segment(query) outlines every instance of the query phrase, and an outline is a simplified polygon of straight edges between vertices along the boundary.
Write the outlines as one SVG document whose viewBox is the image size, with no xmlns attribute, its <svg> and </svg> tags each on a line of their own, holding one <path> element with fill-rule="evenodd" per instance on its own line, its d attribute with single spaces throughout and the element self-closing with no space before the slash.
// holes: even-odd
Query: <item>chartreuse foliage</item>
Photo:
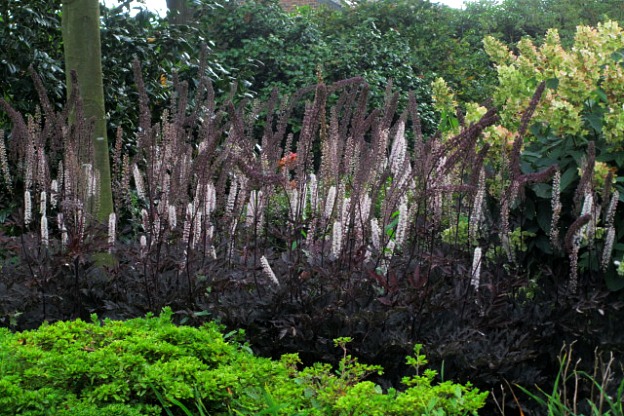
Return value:
<svg viewBox="0 0 624 416">
<path fill-rule="evenodd" d="M 548 31 L 542 44 L 537 45 L 525 38 L 517 44 L 517 53 L 513 53 L 505 46 L 491 37 L 484 38 L 485 49 L 497 66 L 499 82 L 495 95 L 496 104 L 501 107 L 501 125 L 491 128 L 487 140 L 500 146 L 510 141 L 509 131 L 514 131 L 518 123 L 521 106 L 528 103 L 538 83 L 545 82 L 546 88 L 533 117 L 533 125 L 525 141 L 523 152 L 523 170 L 527 172 L 542 170 L 552 165 L 558 166 L 562 176 L 561 186 L 562 200 L 571 199 L 575 183 L 582 175 L 587 164 L 585 155 L 591 141 L 595 146 L 596 161 L 593 165 L 591 192 L 606 204 L 612 196 L 604 191 L 617 189 L 622 201 L 622 170 L 624 166 L 624 79 L 624 32 L 617 22 L 607 21 L 594 27 L 578 26 L 572 47 L 562 47 L 557 30 Z M 548 212 L 550 194 L 546 185 L 533 185 L 532 189 L 536 196 L 533 201 L 538 213 Z M 582 249 L 580 268 L 588 271 L 600 263 L 590 244 Z M 610 290 L 622 289 L 622 280 L 615 274 L 613 265 L 608 263 L 605 278 Z M 617 235 L 613 255 L 617 260 L 622 257 L 621 233 Z M 547 218 L 536 215 L 538 226 L 546 233 L 551 229 Z M 571 204 L 564 208 L 564 215 L 577 216 Z M 614 229 L 621 230 L 623 225 L 617 218 Z M 595 236 L 601 239 L 600 228 Z M 605 184 L 609 176 L 612 183 Z M 601 222 L 598 227 L 604 227 L 605 222 Z"/>
<path fill-rule="evenodd" d="M 501 116 L 506 127 L 519 121 L 518 116 L 529 102 L 538 83 L 545 80 L 548 88 L 534 116 L 534 121 L 548 123 L 552 132 L 559 136 L 574 135 L 603 134 L 606 141 L 612 148 L 621 149 L 624 136 L 624 110 L 621 104 L 624 99 L 624 32 L 617 22 L 608 21 L 595 27 L 578 26 L 573 46 L 568 49 L 562 47 L 557 30 L 548 31 L 543 44 L 539 47 L 527 38 L 517 44 L 518 54 L 511 53 L 505 45 L 491 37 L 484 38 L 485 49 L 497 66 L 499 85 L 495 94 L 495 101 L 502 106 Z"/>
<path fill-rule="evenodd" d="M 213 322 L 199 328 L 176 326 L 171 321 L 172 311 L 165 308 L 159 317 L 150 316 L 123 322 L 109 320 L 87 323 L 80 320 L 44 325 L 37 330 L 16 333 L 0 328 L 0 415 L 142 415 L 187 414 L 192 409 L 208 414 L 351 415 L 474 414 L 484 403 L 487 394 L 467 386 L 447 382 L 434 385 L 435 371 L 426 369 L 420 376 L 418 370 L 427 362 L 418 345 L 408 363 L 417 369 L 417 376 L 404 378 L 407 390 L 400 392 L 393 389 L 385 393 L 370 381 L 362 381 L 367 375 L 382 371 L 381 367 L 362 364 L 346 352 L 347 338 L 335 340 L 345 353 L 336 372 L 327 364 L 317 364 L 298 371 L 299 358 L 296 354 L 286 355 L 279 361 L 254 356 L 248 347 L 228 339 Z"/>
<path fill-rule="evenodd" d="M 611 150 L 621 150 L 624 136 L 624 110 L 621 104 L 624 99 L 624 32 L 617 22 L 609 21 L 594 27 L 578 26 L 573 46 L 566 48 L 562 46 L 557 30 L 552 29 L 548 31 L 542 44 L 537 45 L 527 37 L 516 44 L 517 53 L 512 52 L 507 45 L 491 36 L 486 36 L 483 42 L 486 51 L 496 66 L 498 77 L 498 85 L 494 93 L 495 104 L 500 107 L 501 126 L 490 129 L 491 139 L 508 140 L 509 131 L 515 131 L 520 121 L 520 116 L 527 107 L 539 83 L 545 81 L 547 88 L 532 119 L 534 123 L 547 125 L 550 133 L 559 137 L 582 136 L 589 139 L 599 137 L 605 140 Z M 437 110 L 443 113 L 451 111 L 456 104 L 452 94 L 444 80 L 438 78 L 433 84 L 433 93 Z M 467 103 L 468 118 L 470 113 L 482 111 L 481 107 Z"/>
<path fill-rule="evenodd" d="M 555 166 L 561 174 L 560 199 L 564 201 L 561 218 L 565 221 L 579 217 L 582 200 L 588 193 L 603 206 L 607 206 L 613 197 L 623 201 L 624 134 L 624 30 L 615 21 L 607 21 L 594 27 L 578 25 L 572 46 L 563 46 L 557 30 L 549 30 L 542 43 L 535 43 L 528 38 L 523 38 L 512 52 L 508 46 L 490 35 L 483 40 L 485 50 L 495 64 L 499 82 L 494 93 L 494 104 L 499 108 L 500 123 L 485 130 L 481 143 L 491 145 L 487 163 L 494 174 L 488 180 L 488 192 L 491 197 L 502 200 L 502 189 L 510 185 L 509 161 L 512 157 L 512 146 L 525 111 L 539 84 L 544 83 L 545 87 L 521 144 L 522 155 L 519 167 L 522 174 L 533 174 Z M 531 234 L 527 235 L 529 258 L 534 259 L 541 253 L 547 262 L 564 253 L 550 245 L 552 209 L 552 185 L 543 183 L 527 185 L 526 200 L 511 207 L 517 211 L 514 226 L 520 226 Z M 620 290 L 624 284 L 609 256 L 610 252 L 605 236 L 607 221 L 601 219 L 595 235 L 597 243 L 581 241 L 579 266 L 581 271 L 597 272 L 600 265 L 607 285 L 612 290 Z M 432 84 L 433 99 L 441 117 L 440 129 L 449 137 L 459 131 L 459 123 L 453 111 L 457 103 L 453 92 L 441 77 Z M 617 231 L 612 248 L 613 259 L 620 260 L 624 253 L 621 241 L 623 224 L 617 215 L 613 227 Z M 464 105 L 466 123 L 472 122 L 487 110 L 472 102 Z M 590 180 L 587 189 L 577 189 L 585 170 Z M 590 146 L 595 157 L 589 165 Z"/>
</svg>

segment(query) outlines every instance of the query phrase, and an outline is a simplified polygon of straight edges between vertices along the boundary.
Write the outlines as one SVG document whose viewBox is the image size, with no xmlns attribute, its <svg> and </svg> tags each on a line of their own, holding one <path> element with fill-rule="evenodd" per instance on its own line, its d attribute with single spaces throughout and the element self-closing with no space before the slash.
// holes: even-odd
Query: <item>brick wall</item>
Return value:
<svg viewBox="0 0 624 416">
<path fill-rule="evenodd" d="M 317 0 L 281 0 L 280 3 L 282 7 L 285 11 L 292 11 L 295 7 L 309 5 L 307 6 L 318 7 L 318 3 Z"/>
<path fill-rule="evenodd" d="M 280 4 L 285 11 L 292 11 L 296 7 L 300 6 L 304 6 L 319 7 L 320 5 L 324 5 L 333 8 L 339 7 L 337 3 L 332 2 L 334 1 L 312 0 L 280 0 Z"/>
</svg>

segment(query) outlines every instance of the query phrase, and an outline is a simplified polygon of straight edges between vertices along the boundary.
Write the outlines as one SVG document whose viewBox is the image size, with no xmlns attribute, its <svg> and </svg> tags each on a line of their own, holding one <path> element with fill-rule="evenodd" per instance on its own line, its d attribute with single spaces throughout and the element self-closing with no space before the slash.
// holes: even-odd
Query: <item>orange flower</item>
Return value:
<svg viewBox="0 0 624 416">
<path fill-rule="evenodd" d="M 287 167 L 288 169 L 292 169 L 296 163 L 297 159 L 297 154 L 295 153 L 290 152 L 279 160 L 278 165 L 279 168 L 282 168 Z"/>
</svg>

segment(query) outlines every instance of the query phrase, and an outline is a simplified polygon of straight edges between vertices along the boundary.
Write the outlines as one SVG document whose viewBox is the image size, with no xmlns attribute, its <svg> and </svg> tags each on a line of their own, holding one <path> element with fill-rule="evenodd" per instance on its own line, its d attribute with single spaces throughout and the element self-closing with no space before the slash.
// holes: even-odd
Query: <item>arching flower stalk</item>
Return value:
<svg viewBox="0 0 624 416">
<path fill-rule="evenodd" d="M 97 171 L 94 170 L 92 164 L 84 164 L 83 167 L 84 173 L 86 180 L 87 196 L 88 198 L 95 197 L 98 193 L 98 187 L 99 187 Z"/>
<path fill-rule="evenodd" d="M 266 257 L 263 255 L 260 260 L 263 272 L 269 279 L 271 282 L 277 286 L 280 286 L 280 283 L 272 269 Z"/>
<path fill-rule="evenodd" d="M 130 167 L 129 156 L 125 153 L 122 158 L 122 162 L 121 167 L 122 167 L 121 174 L 118 199 L 122 200 L 128 198 L 128 189 L 130 189 Z M 59 173 L 59 180 L 64 177 Z M 62 172 L 60 169 L 59 172 Z"/>
<path fill-rule="evenodd" d="M 63 249 L 67 247 L 68 241 L 68 232 L 64 222 L 64 216 L 62 212 L 57 213 L 57 224 L 58 228 L 61 233 L 61 246 Z"/>
<path fill-rule="evenodd" d="M 212 182 L 208 182 L 205 187 L 204 206 L 204 212 L 208 217 L 216 208 L 216 188 Z"/>
<path fill-rule="evenodd" d="M 614 190 L 608 207 L 606 212 L 605 221 L 607 227 L 609 227 L 613 226 L 614 219 L 616 212 L 619 199 L 619 192 L 616 190 Z"/>
<path fill-rule="evenodd" d="M 187 205 L 185 219 L 183 227 L 183 232 L 182 239 L 185 246 L 188 245 L 189 239 L 190 239 L 193 217 L 193 205 L 194 204 L 190 203 Z"/>
<path fill-rule="evenodd" d="M 513 181 L 507 191 L 504 197 L 501 206 L 501 233 L 507 236 L 510 232 L 509 223 L 509 216 L 511 208 L 515 202 L 518 195 L 519 189 L 519 184 L 517 181 Z"/>
<path fill-rule="evenodd" d="M 585 238 L 589 247 L 593 247 L 594 237 L 595 237 L 596 219 L 593 195 L 590 191 L 585 194 L 581 215 L 581 216 L 588 215 L 590 216 L 590 221 L 581 228 L 580 233 L 581 238 Z"/>
<path fill-rule="evenodd" d="M 290 206 L 289 214 L 290 220 L 294 222 L 297 220 L 297 216 L 300 214 L 299 209 L 299 193 L 298 189 L 287 189 L 286 193 L 289 201 L 289 208 Z"/>
<path fill-rule="evenodd" d="M 237 176 L 233 175 L 230 187 L 226 205 L 226 213 L 228 216 L 232 214 L 234 207 L 239 187 L 239 182 Z"/>
<path fill-rule="evenodd" d="M 141 209 L 140 213 L 143 229 L 145 232 L 149 232 L 150 223 L 149 220 L 149 215 L 148 211 L 144 208 L 142 209 Z"/>
<path fill-rule="evenodd" d="M 140 248 L 140 256 L 141 258 L 145 258 L 147 254 L 147 239 L 145 235 L 141 235 L 139 240 Z"/>
<path fill-rule="evenodd" d="M 471 214 L 469 225 L 469 241 L 473 242 L 476 238 L 479 230 L 483 215 L 483 205 L 485 197 L 486 190 L 485 181 L 485 172 L 483 168 L 482 168 L 479 175 L 479 179 L 477 187 L 477 191 L 475 195 L 473 207 Z"/>
<path fill-rule="evenodd" d="M 58 200 L 59 186 L 58 180 L 55 179 L 51 181 L 50 190 L 50 204 L 52 208 L 56 208 Z"/>
<path fill-rule="evenodd" d="M 480 278 L 482 259 L 482 251 L 481 247 L 476 247 L 474 251 L 472 267 L 471 272 L 471 279 L 470 283 L 474 290 L 478 292 L 480 284 Z"/>
<path fill-rule="evenodd" d="M 615 239 L 615 228 L 612 226 L 610 226 L 607 231 L 606 237 L 601 260 L 601 268 L 604 273 L 607 269 L 611 258 L 612 252 Z"/>
<path fill-rule="evenodd" d="M 43 246 L 47 248 L 49 245 L 48 223 L 47 217 L 44 213 L 41 217 L 41 225 L 40 223 L 41 231 L 41 242 Z"/>
<path fill-rule="evenodd" d="M 386 275 L 390 267 L 390 262 L 394 253 L 396 246 L 395 242 L 393 240 L 389 240 L 383 251 L 381 260 L 379 263 L 379 270 L 382 275 Z"/>
<path fill-rule="evenodd" d="M 580 246 L 580 237 L 577 243 L 574 244 L 569 254 L 570 268 L 569 289 L 572 294 L 576 293 L 578 289 L 578 257 Z"/>
<path fill-rule="evenodd" d="M 337 191 L 335 186 L 331 186 L 328 191 L 326 196 L 324 213 L 323 218 L 328 219 L 331 217 L 333 210 L 336 197 L 336 193 Z"/>
<path fill-rule="evenodd" d="M 32 202 L 31 195 L 30 191 L 26 190 L 24 193 L 24 222 L 25 226 L 28 226 L 32 220 Z"/>
<path fill-rule="evenodd" d="M 407 143 L 405 137 L 405 122 L 401 120 L 398 125 L 397 131 L 393 142 L 391 152 L 389 158 L 389 163 L 392 173 L 396 180 L 400 176 L 403 170 L 407 153 Z"/>
<path fill-rule="evenodd" d="M 559 231 L 558 224 L 562 207 L 560 199 L 560 185 L 561 175 L 559 170 L 556 170 L 553 177 L 551 200 L 552 215 L 550 231 L 549 235 L 550 239 L 550 242 L 553 247 L 560 247 L 559 240 Z"/>
<path fill-rule="evenodd" d="M 238 219 L 235 218 L 232 222 L 230 228 L 229 240 L 228 244 L 227 257 L 230 258 L 234 252 L 235 247 L 236 243 L 236 233 L 238 225 Z"/>
<path fill-rule="evenodd" d="M 570 262 L 570 268 L 569 289 L 571 293 L 576 293 L 578 286 L 578 255 L 582 238 L 582 230 L 587 223 L 591 221 L 592 217 L 590 214 L 585 214 L 576 219 L 571 225 L 566 234 L 564 242 L 566 251 L 568 253 Z"/>
<path fill-rule="evenodd" d="M 0 169 L 2 172 L 5 185 L 10 193 L 12 192 L 12 180 L 10 174 L 7 155 L 6 148 L 4 140 L 4 130 L 0 129 Z"/>
<path fill-rule="evenodd" d="M 45 216 L 47 212 L 47 195 L 46 191 L 42 191 L 40 194 L 40 207 L 39 211 L 42 216 Z"/>
<path fill-rule="evenodd" d="M 143 178 L 141 173 L 137 164 L 133 164 L 133 177 L 135 184 L 137 195 L 139 198 L 145 200 L 146 196 Z"/>
<path fill-rule="evenodd" d="M 340 257 L 342 246 L 342 237 L 343 239 L 342 230 L 342 226 L 341 222 L 337 220 L 333 225 L 332 236 L 331 255 L 333 259 L 337 259 Z"/>
<path fill-rule="evenodd" d="M 116 239 L 116 215 L 114 212 L 109 214 L 108 229 L 108 238 L 109 252 L 112 252 Z"/>
<path fill-rule="evenodd" d="M 340 219 L 341 223 L 345 225 L 342 228 L 342 235 L 343 241 L 347 239 L 348 233 L 352 231 L 350 227 L 351 219 L 351 198 L 344 198 L 342 205 L 342 211 Z"/>
<path fill-rule="evenodd" d="M 408 225 L 409 225 L 407 201 L 403 198 L 400 204 L 398 209 L 399 215 L 395 235 L 395 243 L 398 247 L 402 247 L 404 243 L 407 232 Z"/>
<path fill-rule="evenodd" d="M 379 251 L 381 248 L 381 230 L 378 221 L 376 217 L 372 217 L 370 221 L 371 227 L 371 239 L 372 245 L 374 249 Z"/>
<path fill-rule="evenodd" d="M 315 238 L 316 228 L 316 224 L 313 220 L 313 222 L 311 222 L 308 228 L 306 236 L 306 246 L 309 248 L 313 247 Z"/>
<path fill-rule="evenodd" d="M 249 228 L 253 226 L 259 219 L 260 215 L 260 205 L 262 198 L 262 191 L 258 190 L 254 190 L 250 192 L 250 193 L 246 211 L 246 220 L 245 225 Z"/>
<path fill-rule="evenodd" d="M 195 212 L 193 230 L 193 237 L 191 243 L 191 248 L 193 249 L 199 244 L 203 228 L 203 216 L 201 211 Z"/>
<path fill-rule="evenodd" d="M 317 179 L 315 174 L 311 173 L 308 180 L 308 189 L 309 193 L 310 205 L 313 218 L 318 210 L 319 203 L 318 192 Z"/>
<path fill-rule="evenodd" d="M 176 207 L 173 205 L 169 205 L 168 208 L 168 221 L 170 229 L 175 229 L 177 225 L 177 216 Z"/>
<path fill-rule="evenodd" d="M 356 240 L 358 245 L 361 245 L 364 239 L 364 224 L 368 222 L 368 218 L 370 213 L 371 203 L 371 199 L 368 194 L 364 194 L 359 200 L 359 204 L 355 208 L 354 213 L 355 215 L 354 224 Z"/>
<path fill-rule="evenodd" d="M 370 195 L 366 194 L 365 194 L 361 197 L 360 202 L 359 223 L 363 224 L 367 222 L 370 214 L 372 203 L 372 201 Z"/>
</svg>

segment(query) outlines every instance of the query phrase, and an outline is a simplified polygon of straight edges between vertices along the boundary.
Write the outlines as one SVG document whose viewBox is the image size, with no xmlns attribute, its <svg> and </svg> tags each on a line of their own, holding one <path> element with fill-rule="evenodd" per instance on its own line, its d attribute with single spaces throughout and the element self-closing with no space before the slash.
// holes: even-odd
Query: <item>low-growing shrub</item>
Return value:
<svg viewBox="0 0 624 416">
<path fill-rule="evenodd" d="M 149 316 L 126 321 L 100 320 L 94 315 L 90 324 L 80 320 L 43 325 L 37 330 L 13 333 L 6 329 L 0 331 L 0 415 L 147 415 L 174 414 L 196 408 L 212 414 L 349 415 L 475 414 L 484 404 L 487 393 L 482 393 L 468 385 L 464 386 L 447 381 L 433 385 L 436 371 L 426 370 L 420 375 L 418 370 L 427 362 L 417 345 L 414 356 L 406 361 L 417 369 L 416 376 L 404 378 L 404 384 L 408 387 L 403 393 L 392 389 L 387 392 L 364 378 L 373 372 L 382 372 L 382 367 L 362 364 L 346 352 L 347 337 L 334 342 L 345 351 L 336 372 L 327 364 L 318 364 L 298 371 L 299 357 L 295 354 L 286 355 L 279 361 L 254 356 L 247 346 L 236 341 L 239 331 L 224 335 L 217 324 L 210 322 L 199 328 L 173 325 L 171 309 L 165 308 L 159 317 Z"/>
</svg>

